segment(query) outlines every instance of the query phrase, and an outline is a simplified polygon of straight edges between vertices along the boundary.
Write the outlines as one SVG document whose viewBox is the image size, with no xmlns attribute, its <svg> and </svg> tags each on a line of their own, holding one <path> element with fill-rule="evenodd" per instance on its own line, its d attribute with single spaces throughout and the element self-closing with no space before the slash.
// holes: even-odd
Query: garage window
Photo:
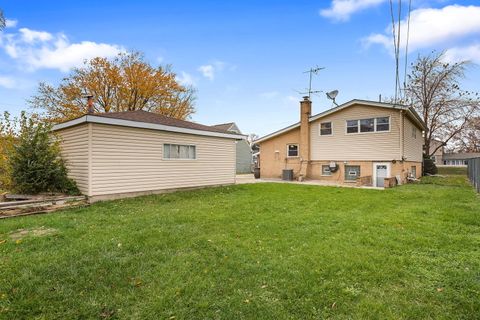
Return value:
<svg viewBox="0 0 480 320">
<path fill-rule="evenodd" d="M 192 145 L 167 144 L 163 144 L 163 158 L 166 159 L 187 159 L 191 160 L 196 159 L 196 146 Z"/>
</svg>

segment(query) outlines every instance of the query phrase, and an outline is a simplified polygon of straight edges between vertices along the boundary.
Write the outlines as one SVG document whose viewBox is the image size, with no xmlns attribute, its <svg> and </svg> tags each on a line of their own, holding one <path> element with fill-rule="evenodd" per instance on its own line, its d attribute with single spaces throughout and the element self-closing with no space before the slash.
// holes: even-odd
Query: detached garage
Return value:
<svg viewBox="0 0 480 320">
<path fill-rule="evenodd" d="M 111 199 L 154 193 L 175 189 L 231 184 L 235 183 L 236 150 L 236 140 L 245 139 L 243 135 L 234 134 L 217 128 L 172 118 L 144 111 L 129 111 L 125 112 L 98 114 L 88 114 L 70 121 L 55 125 L 53 129 L 60 137 L 63 157 L 67 162 L 70 177 L 76 181 L 79 188 L 92 201 Z"/>
</svg>

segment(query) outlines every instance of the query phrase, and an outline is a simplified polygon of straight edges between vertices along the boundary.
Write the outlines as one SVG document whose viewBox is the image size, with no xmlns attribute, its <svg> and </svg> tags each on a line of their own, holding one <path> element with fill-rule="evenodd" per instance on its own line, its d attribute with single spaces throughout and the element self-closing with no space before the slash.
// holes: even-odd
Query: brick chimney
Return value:
<svg viewBox="0 0 480 320">
<path fill-rule="evenodd" d="M 305 96 L 300 103 L 300 156 L 301 164 L 300 175 L 302 178 L 306 178 L 310 157 L 310 124 L 309 119 L 311 115 L 311 102 L 308 96 Z"/>
<path fill-rule="evenodd" d="M 94 103 L 93 98 L 93 97 L 94 96 L 90 95 L 88 96 L 87 97 L 87 114 L 93 114 L 94 112 L 94 108 L 93 104 Z"/>
</svg>

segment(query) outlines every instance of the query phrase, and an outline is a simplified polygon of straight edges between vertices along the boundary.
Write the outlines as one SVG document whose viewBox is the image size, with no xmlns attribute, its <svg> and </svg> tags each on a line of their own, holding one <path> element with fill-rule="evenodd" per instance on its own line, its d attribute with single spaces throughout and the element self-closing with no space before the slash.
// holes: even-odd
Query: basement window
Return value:
<svg viewBox="0 0 480 320">
<path fill-rule="evenodd" d="M 348 181 L 356 181 L 356 179 L 360 177 L 360 166 L 345 166 L 345 180 Z"/>
<path fill-rule="evenodd" d="M 331 176 L 332 174 L 331 169 L 330 171 L 330 166 L 328 165 L 322 165 L 322 176 Z"/>
<path fill-rule="evenodd" d="M 167 144 L 163 144 L 163 158 L 166 159 L 183 159 L 192 160 L 196 159 L 196 146 L 192 145 Z"/>
<path fill-rule="evenodd" d="M 299 148 L 298 144 L 290 144 L 288 145 L 287 146 L 287 157 L 298 157 L 299 155 Z"/>
<path fill-rule="evenodd" d="M 325 122 L 320 124 L 320 135 L 332 135 L 332 123 L 330 122 Z"/>
</svg>

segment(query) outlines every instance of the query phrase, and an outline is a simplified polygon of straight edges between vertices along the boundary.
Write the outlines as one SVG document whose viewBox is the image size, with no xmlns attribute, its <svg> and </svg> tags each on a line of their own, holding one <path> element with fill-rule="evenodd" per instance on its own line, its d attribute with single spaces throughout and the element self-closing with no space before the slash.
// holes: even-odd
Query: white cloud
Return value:
<svg viewBox="0 0 480 320">
<path fill-rule="evenodd" d="M 27 28 L 21 28 L 18 33 L 9 33 L 1 35 L 0 42 L 0 48 L 3 48 L 7 55 L 16 60 L 29 71 L 33 71 L 39 69 L 57 69 L 61 71 L 66 72 L 74 67 L 80 66 L 84 61 L 98 56 L 107 57 L 112 57 L 125 50 L 121 46 L 88 41 L 84 41 L 77 43 L 71 43 L 65 34 L 62 33 L 54 35 L 48 32 L 32 30 Z"/>
<path fill-rule="evenodd" d="M 200 66 L 197 70 L 206 78 L 212 81 L 215 78 L 216 74 L 221 72 L 225 70 L 231 71 L 235 71 L 236 70 L 236 66 L 219 60 L 214 60 L 212 63 Z"/>
<path fill-rule="evenodd" d="M 17 26 L 18 22 L 18 20 L 10 19 L 6 19 L 5 22 L 5 27 L 8 28 L 15 28 Z"/>
<path fill-rule="evenodd" d="M 208 80 L 213 80 L 215 76 L 215 73 L 214 66 L 210 64 L 208 65 L 203 65 L 198 68 L 198 71 L 200 71 L 204 77 L 210 79 Z"/>
<path fill-rule="evenodd" d="M 40 42 L 45 42 L 49 41 L 53 39 L 53 35 L 47 32 L 43 31 L 37 31 L 26 28 L 23 28 L 19 29 L 21 36 L 21 40 L 29 44 L 31 44 L 37 41 Z"/>
<path fill-rule="evenodd" d="M 324 17 L 329 18 L 336 21 L 346 21 L 350 19 L 351 15 L 357 12 L 368 8 L 377 6 L 385 2 L 387 0 L 332 0 L 330 8 L 320 10 L 320 15 Z"/>
<path fill-rule="evenodd" d="M 451 5 L 443 8 L 435 9 L 436 8 L 416 9 L 411 12 L 409 47 L 412 51 L 419 48 L 425 48 L 455 40 L 471 35 L 480 34 L 480 6 L 469 6 Z M 383 45 L 388 50 L 392 52 L 393 48 L 392 31 L 391 26 L 387 26 L 384 33 L 373 34 L 363 40 L 366 45 L 377 44 Z M 401 21 L 401 37 L 402 43 L 405 43 L 407 27 L 407 19 Z"/>
<path fill-rule="evenodd" d="M 474 44 L 469 46 L 463 47 L 456 47 L 446 50 L 444 58 L 446 62 L 451 62 L 470 61 L 480 64 L 480 44 Z"/>
<path fill-rule="evenodd" d="M 5 76 L 0 76 L 0 87 L 3 87 L 8 89 L 12 89 L 16 87 L 16 83 L 15 80 L 9 77 Z"/>
<path fill-rule="evenodd" d="M 196 83 L 196 82 L 192 75 L 183 71 L 182 71 L 180 76 L 178 75 L 176 76 L 176 80 L 182 85 L 186 86 L 195 85 Z"/>
</svg>

